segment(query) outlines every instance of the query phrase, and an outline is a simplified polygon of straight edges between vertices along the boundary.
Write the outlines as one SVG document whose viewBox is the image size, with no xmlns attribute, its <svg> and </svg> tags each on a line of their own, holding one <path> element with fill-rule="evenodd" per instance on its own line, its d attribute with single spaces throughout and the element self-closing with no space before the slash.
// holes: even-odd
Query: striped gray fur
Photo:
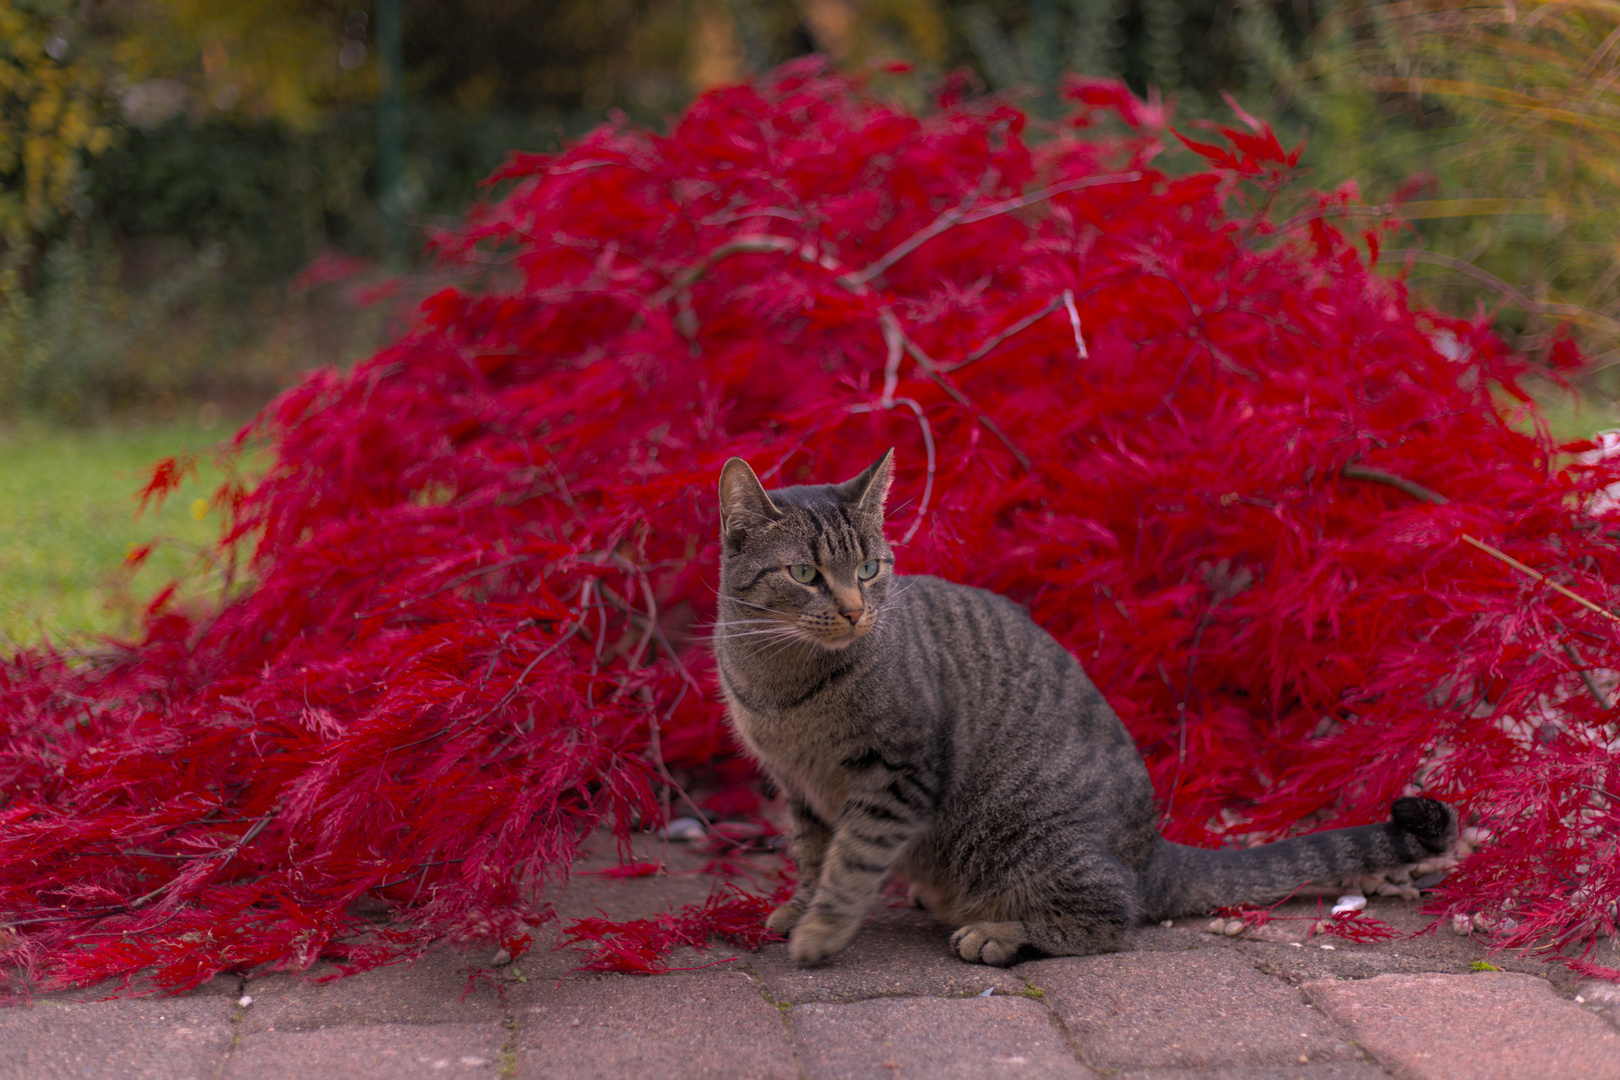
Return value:
<svg viewBox="0 0 1620 1080">
<path fill-rule="evenodd" d="M 1075 659 L 1011 600 L 929 576 L 898 576 L 882 529 L 893 452 L 844 484 L 789 487 L 767 493 L 745 461 L 732 458 L 721 473 L 722 583 L 714 646 L 733 729 L 787 795 L 799 881 L 793 899 L 772 914 L 767 925 L 789 935 L 791 957 L 801 964 L 819 963 L 847 946 L 892 875 L 910 880 L 921 903 L 956 930 L 951 944 L 964 960 L 1004 965 L 1030 954 L 1086 954 L 1117 949 L 1135 924 L 1283 897 L 1308 880 L 1369 872 L 1442 851 L 1456 833 L 1453 812 L 1433 799 L 1400 799 L 1387 823 L 1316 833 L 1246 850 L 1204 850 L 1168 842 L 1158 834 L 1153 790 L 1140 755 L 1118 718 Z"/>
</svg>

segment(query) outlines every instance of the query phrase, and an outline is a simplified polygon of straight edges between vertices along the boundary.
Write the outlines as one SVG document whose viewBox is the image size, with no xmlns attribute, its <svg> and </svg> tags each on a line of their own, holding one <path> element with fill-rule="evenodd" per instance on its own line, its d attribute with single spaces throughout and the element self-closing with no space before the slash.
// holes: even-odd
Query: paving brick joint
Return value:
<svg viewBox="0 0 1620 1080">
<path fill-rule="evenodd" d="M 948 950 L 948 930 L 905 908 L 877 911 L 849 949 L 822 968 L 797 969 L 778 943 L 751 954 L 722 947 L 677 955 L 675 965 L 694 969 L 651 978 L 578 971 L 579 954 L 541 951 L 469 983 L 469 969 L 492 967 L 491 954 L 436 950 L 417 961 L 322 984 L 323 971 L 222 976 L 187 996 L 109 997 L 102 989 L 43 996 L 0 1012 L 0 1080 L 266 1080 L 347 1077 L 411 1080 L 415 1078 L 845 1080 L 948 1080 L 989 1077 L 1149 1080 L 1620 1080 L 1620 988 L 1534 961 L 1489 953 L 1481 942 L 1444 933 L 1408 936 L 1428 925 L 1414 903 L 1376 898 L 1368 910 L 1407 935 L 1373 945 L 1307 936 L 1315 903 L 1297 902 L 1267 932 L 1230 937 L 1206 932 L 1203 919 L 1145 928 L 1127 951 L 1101 956 L 1034 960 L 1003 970 L 963 964 Z M 695 852 L 655 849 L 671 876 L 627 879 L 580 875 L 557 902 L 563 920 L 599 912 L 626 920 L 700 899 L 707 888 Z M 1606 943 L 1597 960 L 1620 967 Z"/>
</svg>

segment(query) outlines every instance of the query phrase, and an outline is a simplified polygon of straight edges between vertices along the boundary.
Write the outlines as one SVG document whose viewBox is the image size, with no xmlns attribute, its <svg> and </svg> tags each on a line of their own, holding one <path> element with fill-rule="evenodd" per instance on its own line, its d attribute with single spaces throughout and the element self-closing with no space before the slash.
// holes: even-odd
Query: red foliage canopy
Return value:
<svg viewBox="0 0 1620 1080">
<path fill-rule="evenodd" d="M 1456 802 L 1498 838 L 1453 875 L 1447 906 L 1502 918 L 1506 944 L 1611 934 L 1620 881 L 1614 670 L 1620 668 L 1613 514 L 1594 501 L 1620 474 L 1553 447 L 1515 381 L 1528 369 L 1484 325 L 1414 307 L 1401 283 L 1374 272 L 1378 235 L 1346 233 L 1355 195 L 1300 190 L 1293 156 L 1252 117 L 1169 156 L 1167 114 L 1111 83 L 1074 83 L 1075 122 L 1026 140 L 1027 118 L 1008 104 L 946 100 L 916 116 L 860 85 L 801 63 L 761 85 L 711 92 L 662 136 L 612 123 L 558 155 L 517 155 L 497 177 L 508 192 L 438 242 L 444 258 L 482 279 L 428 299 L 408 335 L 353 371 L 318 373 L 279 398 L 236 442 L 265 441 L 274 458 L 262 480 L 221 492 L 232 513 L 218 556 L 241 583 L 211 612 L 156 604 L 141 642 L 93 662 L 23 651 L 0 664 L 0 950 L 19 984 L 71 985 L 149 967 L 172 988 L 247 965 L 370 964 L 445 935 L 521 944 L 590 827 L 656 819 L 668 768 L 703 778 L 731 815 L 748 811 L 747 777 L 727 738 L 703 640 L 717 564 L 712 483 L 727 456 L 745 455 L 769 482 L 844 479 L 894 444 L 900 465 L 890 521 L 904 571 L 941 573 L 1014 596 L 1083 661 L 1139 741 L 1161 795 L 1168 834 L 1197 844 L 1384 817 L 1390 799 L 1413 786 Z M 405 918 L 379 931 L 350 913 L 358 899 L 385 900 Z M 684 932 L 662 922 L 639 936 L 644 951 Z"/>
</svg>

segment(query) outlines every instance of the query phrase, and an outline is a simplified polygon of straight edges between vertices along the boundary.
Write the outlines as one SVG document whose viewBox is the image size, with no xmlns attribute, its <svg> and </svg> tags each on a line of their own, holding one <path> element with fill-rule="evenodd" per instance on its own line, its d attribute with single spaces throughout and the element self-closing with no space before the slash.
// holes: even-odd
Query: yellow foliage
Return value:
<svg viewBox="0 0 1620 1080">
<path fill-rule="evenodd" d="M 342 18 L 352 8 L 369 9 L 370 5 L 306 3 L 295 0 L 147 0 L 132 9 L 115 57 L 130 79 L 171 78 L 190 84 L 204 107 L 260 118 L 272 118 L 294 127 L 312 127 L 328 105 L 375 96 L 374 64 L 345 66 L 340 60 L 346 42 Z"/>
<path fill-rule="evenodd" d="M 108 147 L 114 130 L 105 120 L 102 104 L 106 80 L 102 71 L 69 55 L 71 44 L 57 27 L 40 13 L 9 0 L 0 0 L 0 241 L 15 247 L 70 206 L 84 161 Z"/>
</svg>

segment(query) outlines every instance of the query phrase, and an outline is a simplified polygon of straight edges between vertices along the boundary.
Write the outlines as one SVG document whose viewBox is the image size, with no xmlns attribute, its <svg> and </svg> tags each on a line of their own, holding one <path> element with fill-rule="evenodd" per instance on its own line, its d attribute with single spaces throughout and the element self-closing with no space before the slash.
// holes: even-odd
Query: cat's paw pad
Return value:
<svg viewBox="0 0 1620 1080">
<path fill-rule="evenodd" d="M 1025 939 L 1019 923 L 976 923 L 963 926 L 954 933 L 951 939 L 951 946 L 963 960 L 1001 967 L 1008 966 L 1014 962 Z"/>
<path fill-rule="evenodd" d="M 790 902 L 775 909 L 767 919 L 765 923 L 767 930 L 784 936 L 790 933 L 803 916 L 805 907 Z"/>
<path fill-rule="evenodd" d="M 797 965 L 808 966 L 818 964 L 845 948 L 853 938 L 859 927 L 857 920 L 839 920 L 817 913 L 810 913 L 799 920 L 792 930 L 789 941 L 789 956 Z"/>
</svg>

